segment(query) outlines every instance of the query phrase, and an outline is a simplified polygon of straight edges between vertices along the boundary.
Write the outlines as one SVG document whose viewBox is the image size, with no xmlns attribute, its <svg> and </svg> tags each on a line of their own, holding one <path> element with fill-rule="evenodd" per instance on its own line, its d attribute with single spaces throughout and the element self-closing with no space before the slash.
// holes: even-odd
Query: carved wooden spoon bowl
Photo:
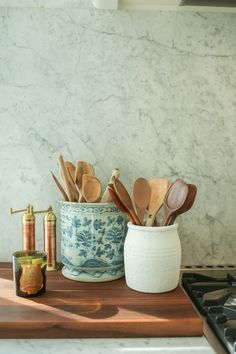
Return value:
<svg viewBox="0 0 236 354">
<path fill-rule="evenodd" d="M 185 213 L 186 212 L 191 209 L 194 203 L 196 196 L 197 192 L 197 188 L 196 186 L 192 184 L 188 184 L 189 192 L 185 201 L 181 208 L 176 211 L 176 212 L 172 214 L 171 218 L 169 220 L 168 225 L 170 225 L 174 224 L 175 219 L 181 214 Z"/>
<path fill-rule="evenodd" d="M 181 179 L 177 179 L 169 188 L 167 192 L 165 197 L 163 207 L 164 205 L 164 217 L 163 221 L 162 226 L 167 226 L 169 223 L 172 216 L 182 207 L 185 202 L 189 192 L 189 188 L 187 184 Z"/>
</svg>

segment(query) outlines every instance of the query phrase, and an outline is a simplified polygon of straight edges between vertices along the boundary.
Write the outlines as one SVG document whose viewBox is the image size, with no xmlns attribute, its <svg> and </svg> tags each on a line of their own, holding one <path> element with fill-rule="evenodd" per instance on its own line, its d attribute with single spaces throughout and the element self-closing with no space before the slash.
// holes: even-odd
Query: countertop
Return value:
<svg viewBox="0 0 236 354">
<path fill-rule="evenodd" d="M 48 354 L 78 354 L 76 353 L 85 354 L 136 354 L 140 353 L 145 354 L 165 353 L 178 354 L 192 354 L 196 353 L 207 354 L 213 354 L 215 353 L 208 343 L 205 337 L 181 337 L 177 338 L 157 338 L 119 339 L 41 339 L 0 339 L 0 354 L 10 353 L 21 354 Z"/>
</svg>

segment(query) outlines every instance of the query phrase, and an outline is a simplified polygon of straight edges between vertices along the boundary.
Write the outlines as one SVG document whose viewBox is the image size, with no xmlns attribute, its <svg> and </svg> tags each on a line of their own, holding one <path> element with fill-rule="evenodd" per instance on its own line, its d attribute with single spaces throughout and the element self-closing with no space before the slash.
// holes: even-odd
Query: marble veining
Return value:
<svg viewBox="0 0 236 354">
<path fill-rule="evenodd" d="M 0 186 L 1 190 L 0 207 L 0 233 L 1 237 L 0 260 L 10 261 L 12 252 L 21 248 L 21 215 L 8 216 L 8 207 L 23 208 L 30 202 L 38 209 L 46 208 L 50 202 L 58 213 L 57 201 L 60 197 L 49 174 L 51 169 L 58 175 L 57 156 L 62 153 L 67 160 L 85 159 L 93 163 L 98 176 L 105 185 L 114 167 L 120 167 L 122 179 L 129 188 L 136 177 L 143 176 L 147 178 L 166 177 L 172 181 L 178 176 L 197 184 L 199 191 L 194 209 L 178 219 L 179 231 L 183 252 L 182 264 L 218 264 L 235 263 L 236 237 L 236 178 L 235 174 L 236 98 L 236 14 L 156 12 L 97 11 L 88 0 L 12 1 L 0 0 L 0 155 L 1 161 Z M 42 248 L 42 216 L 37 216 L 37 248 Z"/>
<path fill-rule="evenodd" d="M 32 353 L 32 349 L 36 354 L 54 354 L 55 352 L 58 354 L 65 354 L 63 353 L 74 354 L 78 353 L 85 354 L 135 354 L 140 353 L 144 354 L 155 353 L 188 354 L 192 353 L 207 354 L 214 354 L 213 350 L 208 343 L 205 337 L 190 337 L 188 338 L 163 338 L 115 339 L 66 339 L 29 340 L 25 339 L 15 340 L 0 340 L 0 347 L 3 353 L 8 351 L 12 352 L 16 349 L 18 354 L 28 354 Z"/>
</svg>

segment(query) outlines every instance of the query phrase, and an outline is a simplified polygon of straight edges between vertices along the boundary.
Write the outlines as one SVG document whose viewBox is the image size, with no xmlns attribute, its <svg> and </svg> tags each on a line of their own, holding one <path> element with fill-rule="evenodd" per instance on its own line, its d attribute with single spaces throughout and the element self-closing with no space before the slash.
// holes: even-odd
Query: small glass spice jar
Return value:
<svg viewBox="0 0 236 354">
<path fill-rule="evenodd" d="M 38 251 L 18 251 L 13 254 L 13 270 L 16 295 L 22 297 L 32 297 L 44 294 L 46 289 L 46 279 L 47 257 L 47 253 Z"/>
</svg>

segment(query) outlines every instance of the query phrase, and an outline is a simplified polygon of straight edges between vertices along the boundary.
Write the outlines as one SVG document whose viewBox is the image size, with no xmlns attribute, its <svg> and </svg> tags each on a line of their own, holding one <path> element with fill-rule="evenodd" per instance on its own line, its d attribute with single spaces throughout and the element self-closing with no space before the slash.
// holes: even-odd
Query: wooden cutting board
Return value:
<svg viewBox="0 0 236 354">
<path fill-rule="evenodd" d="M 0 263 L 0 338 L 81 338 L 104 337 L 155 337 L 178 336 L 203 336 L 203 330 L 202 321 L 194 309 L 189 299 L 180 287 L 170 293 L 156 294 L 150 294 L 133 291 L 126 286 L 124 279 L 103 283 L 85 283 L 69 280 L 63 277 L 60 271 L 47 273 L 47 291 L 43 296 L 28 299 L 16 297 L 13 284 L 11 264 Z"/>
</svg>

